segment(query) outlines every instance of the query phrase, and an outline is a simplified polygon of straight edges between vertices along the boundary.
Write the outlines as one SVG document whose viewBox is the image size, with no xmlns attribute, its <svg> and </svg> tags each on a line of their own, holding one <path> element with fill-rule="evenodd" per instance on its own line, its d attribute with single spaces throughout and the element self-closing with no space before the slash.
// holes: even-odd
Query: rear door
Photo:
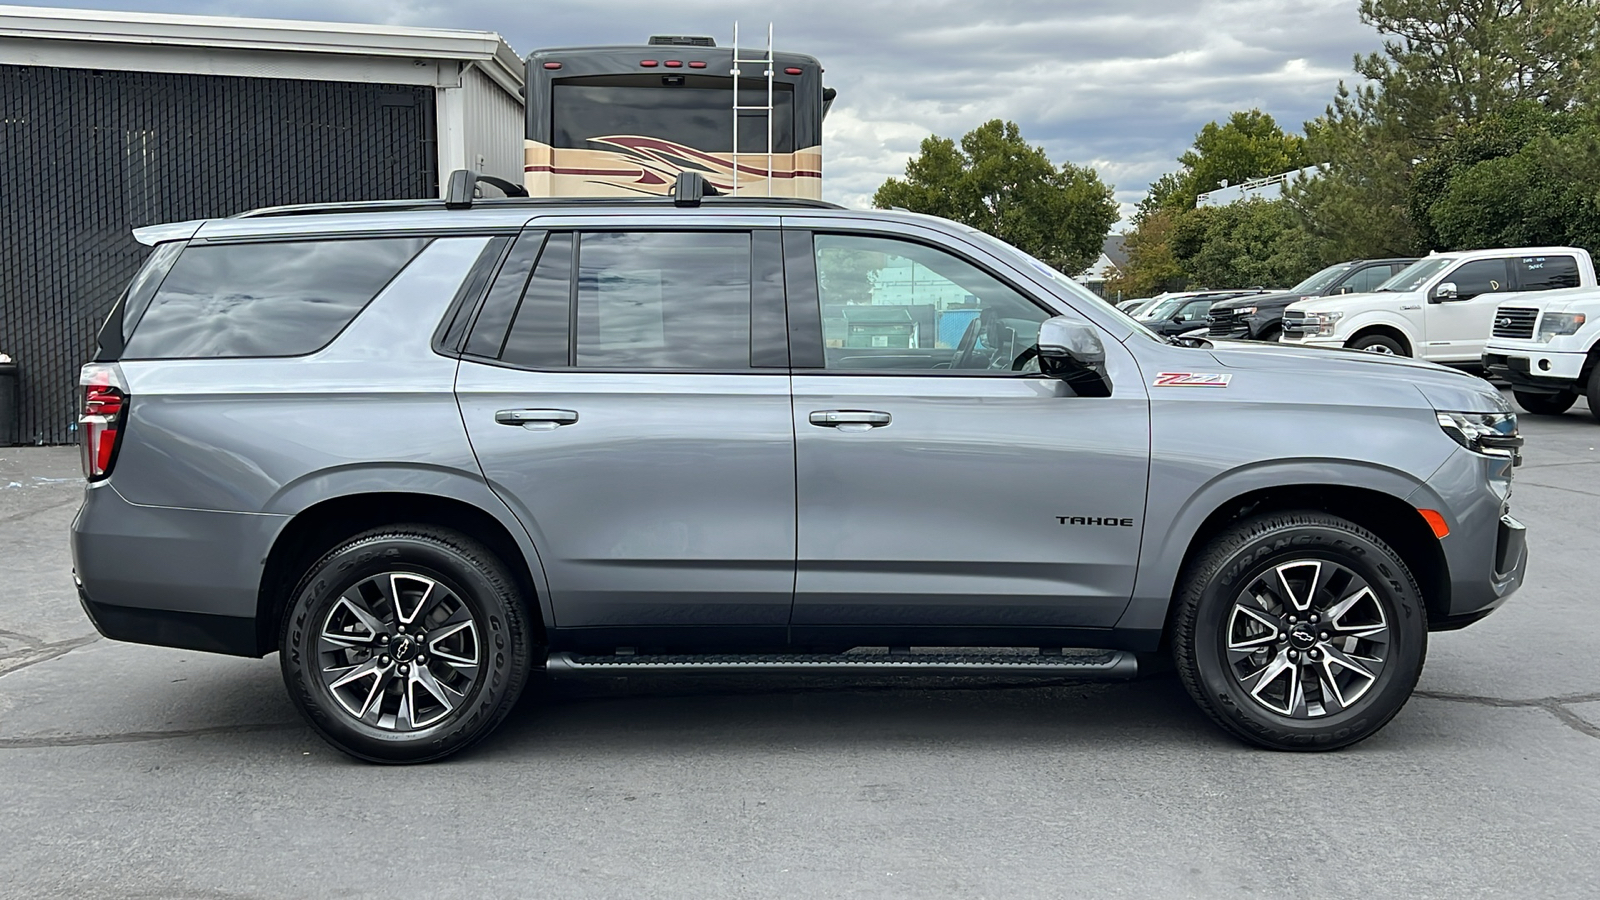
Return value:
<svg viewBox="0 0 1600 900">
<path fill-rule="evenodd" d="M 794 389 L 798 507 L 798 562 L 793 638 L 798 644 L 846 645 L 860 640 L 997 643 L 1041 640 L 1039 628 L 1109 627 L 1123 611 L 1131 594 L 1143 520 L 1149 449 L 1148 396 L 1131 357 L 1119 342 L 1105 340 L 1114 387 L 1113 397 L 1078 397 L 1060 380 L 1041 377 L 1027 357 L 1043 320 L 1062 311 L 976 246 L 953 244 L 947 236 L 896 223 L 892 230 L 835 231 L 823 222 L 791 222 L 785 233 Z"/>
<path fill-rule="evenodd" d="M 782 287 L 781 240 L 775 218 L 686 215 L 653 219 L 542 219 L 522 235 L 501 268 L 468 336 L 457 385 L 462 414 L 486 478 L 531 532 L 544 569 L 556 623 L 576 643 L 695 645 L 715 635 L 747 646 L 783 642 L 792 600 L 795 536 L 794 453 Z"/>
</svg>

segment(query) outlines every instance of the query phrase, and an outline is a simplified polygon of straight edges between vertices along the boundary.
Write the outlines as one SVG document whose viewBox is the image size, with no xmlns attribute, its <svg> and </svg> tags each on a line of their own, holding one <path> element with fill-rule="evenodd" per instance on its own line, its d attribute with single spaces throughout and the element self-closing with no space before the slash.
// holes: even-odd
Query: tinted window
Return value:
<svg viewBox="0 0 1600 900">
<path fill-rule="evenodd" d="M 695 78 L 694 83 L 677 86 L 662 86 L 659 76 L 626 76 L 599 84 L 557 83 L 552 90 L 552 147 L 611 150 L 620 148 L 599 143 L 599 139 L 641 137 L 663 140 L 705 152 L 728 153 L 733 147 L 733 94 L 729 79 L 673 75 L 680 79 Z M 774 153 L 794 152 L 793 95 L 787 85 L 777 84 L 772 100 L 775 108 Z M 740 112 L 738 150 L 742 153 L 765 153 L 769 144 L 765 110 Z M 759 90 L 751 89 L 748 77 L 738 99 L 741 106 L 767 106 L 765 83 Z M 639 78 L 655 81 L 651 84 L 628 84 Z M 646 152 L 660 152 L 660 147 L 646 147 Z"/>
<path fill-rule="evenodd" d="M 137 324 L 124 352 L 127 358 L 202 358 L 292 356 L 314 352 L 329 343 L 427 243 L 427 239 L 398 239 L 317 241 L 226 245 L 192 245 L 183 252 Z"/>
<path fill-rule="evenodd" d="M 550 235 L 543 249 L 516 314 L 515 321 L 507 338 L 501 359 L 511 364 L 535 367 L 566 367 L 569 363 L 569 330 L 571 287 L 572 235 L 567 232 Z"/>
<path fill-rule="evenodd" d="M 1183 306 L 1180 312 L 1181 320 L 1186 321 L 1204 319 L 1215 301 L 1210 299 L 1205 299 L 1191 302 Z"/>
<path fill-rule="evenodd" d="M 1032 347 L 1047 313 L 1027 298 L 970 263 L 944 251 L 913 242 L 864 236 L 817 234 L 814 243 L 823 320 L 826 367 L 830 369 L 952 370 L 1010 370 L 1020 354 Z"/>
<path fill-rule="evenodd" d="M 1518 258 L 1513 264 L 1517 268 L 1520 290 L 1532 291 L 1576 287 L 1580 284 L 1578 264 L 1573 256 L 1535 256 Z"/>
<path fill-rule="evenodd" d="M 1392 276 L 1392 268 L 1387 265 L 1378 265 L 1365 268 L 1357 272 L 1341 285 L 1340 289 L 1347 293 L 1363 293 L 1372 291 Z"/>
<path fill-rule="evenodd" d="M 123 341 L 128 339 L 139 322 L 162 281 L 186 245 L 181 242 L 169 242 L 158 245 L 129 286 L 122 317 Z"/>
<path fill-rule="evenodd" d="M 1453 282 L 1457 288 L 1457 296 L 1461 298 L 1470 298 L 1485 294 L 1505 291 L 1509 289 L 1507 270 L 1507 259 L 1487 259 L 1467 262 L 1446 275 L 1441 283 Z"/>
<path fill-rule="evenodd" d="M 541 250 L 545 236 L 543 232 L 525 232 L 518 238 L 509 255 L 502 265 L 474 323 L 465 350 L 468 354 L 492 358 L 499 356 L 506 337 L 507 330 Z"/>
<path fill-rule="evenodd" d="M 751 238 L 748 232 L 704 233 L 664 232 L 649 233 L 599 232 L 581 234 L 579 253 L 576 362 L 581 367 L 724 369 L 749 367 L 751 279 Z"/>
</svg>

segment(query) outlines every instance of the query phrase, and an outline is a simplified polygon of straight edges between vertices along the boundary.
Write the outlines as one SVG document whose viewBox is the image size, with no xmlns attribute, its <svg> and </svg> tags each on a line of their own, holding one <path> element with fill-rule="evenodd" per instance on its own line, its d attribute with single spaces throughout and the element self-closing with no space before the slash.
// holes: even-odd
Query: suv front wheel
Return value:
<svg viewBox="0 0 1600 900">
<path fill-rule="evenodd" d="M 1226 730 L 1251 743 L 1280 750 L 1328 750 L 1353 744 L 1379 731 L 1405 704 L 1420 675 L 1426 652 L 1427 619 L 1419 589 L 1402 560 L 1378 537 L 1350 522 L 1321 512 L 1267 514 L 1240 522 L 1212 540 L 1188 568 L 1175 612 L 1172 649 L 1182 682 L 1202 709 Z"/>
<path fill-rule="evenodd" d="M 491 732 L 513 707 L 530 669 L 530 634 L 515 583 L 502 562 L 484 546 L 456 532 L 425 526 L 400 526 L 374 530 L 347 540 L 313 565 L 301 581 L 285 620 L 280 642 L 281 668 L 290 696 L 315 730 L 334 747 L 357 758 L 381 763 L 413 763 L 438 759 L 462 750 Z"/>
</svg>

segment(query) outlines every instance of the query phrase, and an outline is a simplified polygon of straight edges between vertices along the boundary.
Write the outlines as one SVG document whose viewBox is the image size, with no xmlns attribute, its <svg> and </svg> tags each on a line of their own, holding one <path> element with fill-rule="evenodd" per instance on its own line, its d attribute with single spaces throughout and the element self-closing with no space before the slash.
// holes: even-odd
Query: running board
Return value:
<svg viewBox="0 0 1600 900">
<path fill-rule="evenodd" d="M 1138 672 L 1136 655 L 1127 651 L 1067 651 L 1060 654 L 912 652 L 899 653 L 654 655 L 584 655 L 561 651 L 550 653 L 545 667 L 550 677 L 647 673 L 706 674 L 860 675 L 869 674 L 948 675 L 1014 675 L 1081 678 L 1087 680 L 1132 680 Z"/>
</svg>

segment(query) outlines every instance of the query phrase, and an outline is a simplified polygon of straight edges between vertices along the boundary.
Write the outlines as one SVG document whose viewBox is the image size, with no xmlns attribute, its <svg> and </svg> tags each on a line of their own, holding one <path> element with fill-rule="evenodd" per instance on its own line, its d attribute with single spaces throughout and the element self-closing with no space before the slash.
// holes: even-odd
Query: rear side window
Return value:
<svg viewBox="0 0 1600 900">
<path fill-rule="evenodd" d="M 1577 260 L 1571 256 L 1531 256 L 1519 258 L 1513 262 L 1519 276 L 1518 284 L 1519 290 L 1532 291 L 1577 287 L 1580 283 Z"/>
<path fill-rule="evenodd" d="M 327 345 L 429 242 L 425 237 L 189 246 L 178 259 L 133 328 L 123 355 L 133 359 L 269 357 L 306 355 Z"/>
</svg>

